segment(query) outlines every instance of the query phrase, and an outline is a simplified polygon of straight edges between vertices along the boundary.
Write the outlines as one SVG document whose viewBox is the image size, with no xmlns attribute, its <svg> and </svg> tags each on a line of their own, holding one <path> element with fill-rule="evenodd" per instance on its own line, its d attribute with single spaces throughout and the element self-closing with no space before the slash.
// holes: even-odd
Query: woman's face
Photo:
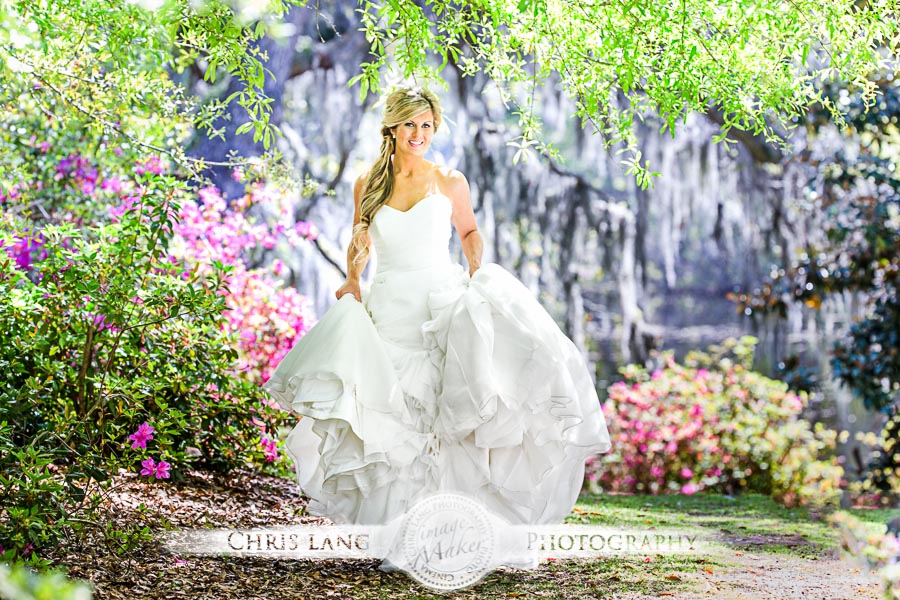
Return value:
<svg viewBox="0 0 900 600">
<path fill-rule="evenodd" d="M 428 110 L 405 122 L 398 125 L 394 128 L 395 136 L 395 152 L 402 153 L 408 153 L 419 156 L 423 156 L 431 142 L 434 131 L 434 119 L 432 111 Z"/>
</svg>

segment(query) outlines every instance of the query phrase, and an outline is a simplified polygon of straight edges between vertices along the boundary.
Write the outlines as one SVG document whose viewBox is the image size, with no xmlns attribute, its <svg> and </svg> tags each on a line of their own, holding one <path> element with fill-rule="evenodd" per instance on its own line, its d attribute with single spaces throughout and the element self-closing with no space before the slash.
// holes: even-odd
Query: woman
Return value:
<svg viewBox="0 0 900 600">
<path fill-rule="evenodd" d="M 285 357 L 265 386 L 282 405 L 305 416 L 287 437 L 287 448 L 295 462 L 299 484 L 310 500 L 308 512 L 341 523 L 388 523 L 421 497 L 439 490 L 465 492 L 511 523 L 559 523 L 569 514 L 583 483 L 585 458 L 611 446 L 596 392 L 579 352 L 520 282 L 496 264 L 481 265 L 482 241 L 475 222 L 466 179 L 460 172 L 428 162 L 424 156 L 441 122 L 441 107 L 431 91 L 405 88 L 388 96 L 383 119 L 381 154 L 371 169 L 354 184 L 354 227 L 348 255 L 348 278 L 336 293 L 338 301 Z M 469 273 L 449 256 L 451 222 L 460 237 Z M 377 265 L 370 291 L 364 295 L 359 282 L 373 245 Z"/>
</svg>

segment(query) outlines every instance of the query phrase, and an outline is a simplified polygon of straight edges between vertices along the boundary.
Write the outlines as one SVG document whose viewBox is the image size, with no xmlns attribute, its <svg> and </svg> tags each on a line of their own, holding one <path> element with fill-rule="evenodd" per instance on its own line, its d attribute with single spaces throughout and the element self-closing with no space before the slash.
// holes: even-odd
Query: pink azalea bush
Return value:
<svg viewBox="0 0 900 600">
<path fill-rule="evenodd" d="M 271 254 L 317 239 L 316 225 L 293 219 L 293 198 L 259 183 L 249 185 L 245 196 L 227 201 L 216 188 L 190 189 L 168 173 L 169 165 L 157 156 L 126 157 L 106 147 L 106 158 L 81 154 L 78 150 L 56 153 L 36 139 L 28 143 L 42 155 L 32 184 L 4 187 L 2 201 L 16 210 L 24 192 L 71 200 L 79 212 L 70 221 L 72 235 L 60 234 L 53 222 L 28 224 L 11 210 L 0 218 L 0 261 L 8 257 L 6 282 L 15 293 L 29 293 L 29 314 L 56 314 L 69 325 L 66 339 L 49 339 L 31 352 L 65 363 L 67 371 L 78 375 L 85 342 L 93 345 L 91 370 L 110 368 L 110 387 L 138 390 L 109 422 L 122 420 L 122 442 L 135 466 L 158 480 L 196 461 L 225 466 L 245 462 L 275 463 L 279 457 L 275 432 L 288 416 L 260 388 L 286 353 L 314 323 L 310 301 L 282 282 L 288 268 Z M 147 232 L 158 222 L 165 244 L 133 261 L 130 252 L 134 239 L 154 240 Z M 83 221 L 107 224 L 103 244 L 78 227 Z M 203 319 L 189 303 L 212 293 L 220 299 L 220 307 L 205 306 Z M 196 374 L 183 368 L 175 382 L 165 370 L 184 361 L 198 366 Z M 64 221 L 74 214 L 66 202 L 50 211 Z M 149 323 L 152 329 L 134 329 L 135 322 Z M 143 279 L 134 267 L 148 269 Z M 130 265 L 119 272 L 117 262 Z M 60 370 L 48 362 L 47 370 Z M 230 415 L 242 415 L 237 423 Z"/>
<path fill-rule="evenodd" d="M 249 187 L 246 195 L 228 204 L 217 189 L 210 187 L 202 188 L 193 196 L 185 194 L 181 200 L 169 245 L 169 259 L 173 266 L 182 266 L 184 279 L 193 273 L 210 274 L 215 261 L 231 269 L 226 281 L 226 311 L 222 327 L 232 338 L 240 360 L 234 368 L 258 384 L 267 381 L 276 365 L 315 321 L 309 301 L 279 280 L 287 269 L 279 259 L 272 260 L 266 267 L 250 267 L 248 257 L 259 249 L 272 250 L 279 244 L 295 245 L 316 239 L 318 231 L 314 224 L 304 221 L 293 222 L 290 198 L 263 185 L 255 184 Z M 103 169 L 79 153 L 73 152 L 56 161 L 52 178 L 65 190 L 77 191 L 91 198 L 98 196 L 113 197 L 107 213 L 111 220 L 119 221 L 125 213 L 139 209 L 145 191 L 139 182 L 122 174 L 110 172 L 104 176 Z M 42 233 L 32 228 L 8 240 L 0 239 L 0 247 L 25 272 L 47 255 Z M 162 174 L 167 168 L 159 156 L 150 156 L 134 162 L 133 173 L 138 176 Z M 247 215 L 254 209 L 275 215 L 275 222 L 270 224 Z M 137 295 L 134 302 L 142 302 Z"/>
<path fill-rule="evenodd" d="M 786 505 L 832 504 L 839 498 L 842 470 L 836 458 L 830 455 L 838 435 L 819 424 L 813 425 L 800 417 L 807 395 L 789 392 L 786 385 L 750 370 L 746 355 L 743 363 L 723 356 L 717 360 L 700 352 L 688 356 L 688 366 L 677 364 L 670 352 L 664 355 L 665 367 L 650 373 L 635 364 L 621 369 L 625 379 L 612 385 L 604 408 L 612 439 L 612 452 L 589 459 L 587 473 L 588 485 L 595 491 L 660 494 L 665 493 L 692 494 L 703 491 L 736 493 L 745 489 L 769 494 Z M 740 344 L 751 345 L 756 341 L 746 337 Z M 739 342 L 729 341 L 732 348 Z"/>
<path fill-rule="evenodd" d="M 310 302 L 293 288 L 284 286 L 278 277 L 284 273 L 284 264 L 275 258 L 267 267 L 249 268 L 247 255 L 258 249 L 273 250 L 279 242 L 294 246 L 314 236 L 316 230 L 312 224 L 301 222 L 291 226 L 288 212 L 277 193 L 254 187 L 230 209 L 217 189 L 208 187 L 200 190 L 196 200 L 189 198 L 182 203 L 169 252 L 173 260 L 185 266 L 185 273 L 195 270 L 202 274 L 211 272 L 215 260 L 232 268 L 227 277 L 226 310 L 222 327 L 233 337 L 240 359 L 236 368 L 253 381 L 261 383 L 266 382 L 277 364 L 314 322 Z M 276 204 L 275 211 L 280 218 L 273 226 L 259 222 L 247 216 L 248 210 L 264 204 Z M 297 233 L 298 228 L 307 234 L 302 236 Z"/>
</svg>

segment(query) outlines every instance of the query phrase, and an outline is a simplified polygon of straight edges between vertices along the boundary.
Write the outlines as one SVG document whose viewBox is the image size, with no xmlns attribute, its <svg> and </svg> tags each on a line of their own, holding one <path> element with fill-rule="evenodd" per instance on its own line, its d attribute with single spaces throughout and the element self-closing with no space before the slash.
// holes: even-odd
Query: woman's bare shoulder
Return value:
<svg viewBox="0 0 900 600">
<path fill-rule="evenodd" d="M 367 170 L 361 174 L 357 177 L 354 183 L 354 192 L 360 192 L 364 189 L 369 177 L 369 171 Z"/>
<path fill-rule="evenodd" d="M 459 194 L 464 194 L 468 192 L 468 182 L 463 173 L 456 169 L 449 167 L 440 165 L 436 165 L 437 174 L 439 186 L 445 193 L 452 196 Z"/>
</svg>

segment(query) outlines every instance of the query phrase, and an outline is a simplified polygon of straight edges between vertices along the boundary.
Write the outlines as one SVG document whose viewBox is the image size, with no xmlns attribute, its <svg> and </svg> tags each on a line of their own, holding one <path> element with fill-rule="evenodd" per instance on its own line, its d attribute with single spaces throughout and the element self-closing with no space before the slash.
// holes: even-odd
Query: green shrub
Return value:
<svg viewBox="0 0 900 600">
<path fill-rule="evenodd" d="M 0 598 L 7 600 L 90 600 L 92 596 L 91 586 L 79 581 L 69 581 L 62 572 L 56 571 L 37 573 L 18 562 L 10 566 L 0 562 Z"/>
</svg>

